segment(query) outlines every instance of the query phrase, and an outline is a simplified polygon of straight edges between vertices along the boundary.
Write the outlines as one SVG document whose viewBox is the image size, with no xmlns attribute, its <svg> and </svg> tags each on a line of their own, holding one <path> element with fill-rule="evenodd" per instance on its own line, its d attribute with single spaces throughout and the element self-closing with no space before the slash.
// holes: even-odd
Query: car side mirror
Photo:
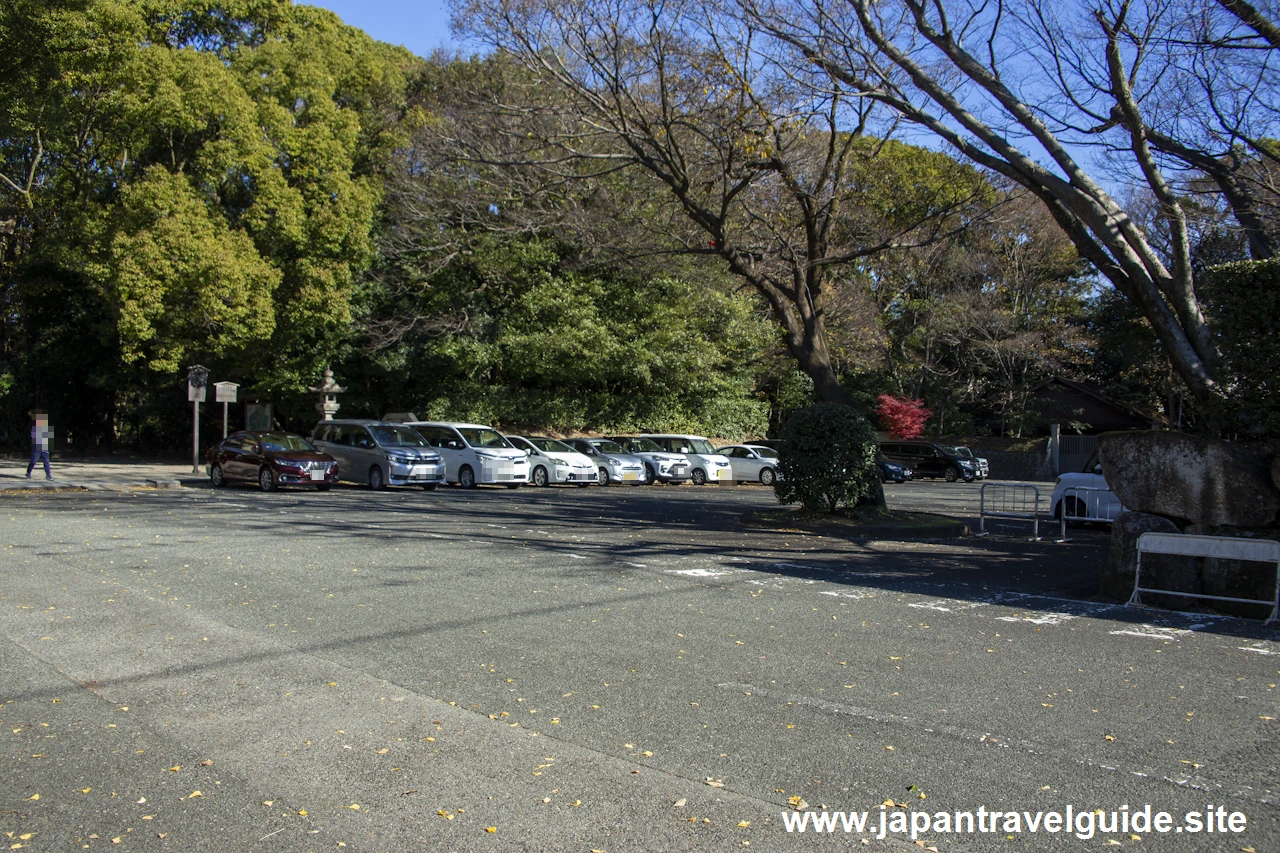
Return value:
<svg viewBox="0 0 1280 853">
<path fill-rule="evenodd" d="M 1103 471 L 1101 464 L 1096 464 L 1094 467 L 1094 473 L 1101 475 Z"/>
</svg>

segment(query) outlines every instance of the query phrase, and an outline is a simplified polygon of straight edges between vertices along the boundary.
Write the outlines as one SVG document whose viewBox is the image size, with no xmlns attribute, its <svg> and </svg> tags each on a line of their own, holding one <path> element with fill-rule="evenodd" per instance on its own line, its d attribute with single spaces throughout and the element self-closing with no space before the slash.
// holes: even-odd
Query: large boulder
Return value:
<svg viewBox="0 0 1280 853">
<path fill-rule="evenodd" d="M 1106 433 L 1099 438 L 1098 446 L 1104 477 L 1125 507 L 1133 511 L 1165 516 L 1192 523 L 1246 528 L 1269 526 L 1280 511 L 1280 490 L 1272 481 L 1272 473 L 1265 454 L 1224 441 L 1206 439 L 1175 432 L 1135 431 Z"/>
<path fill-rule="evenodd" d="M 1208 595 L 1259 600 L 1273 600 L 1276 593 L 1277 572 L 1275 563 L 1266 563 L 1215 558 L 1199 558 L 1195 560 L 1198 568 L 1202 592 Z M 1241 531 L 1233 528 L 1215 528 L 1200 524 L 1193 524 L 1183 529 L 1184 534 L 1237 537 L 1252 539 L 1280 539 L 1280 530 Z M 1269 606 L 1234 602 L 1214 601 L 1208 605 L 1222 613 L 1249 618 L 1265 618 Z"/>
<path fill-rule="evenodd" d="M 1100 579 L 1100 592 L 1109 599 L 1128 600 L 1134 588 L 1137 560 L 1137 541 L 1141 534 L 1148 532 L 1179 533 L 1179 529 L 1171 520 L 1155 515 L 1130 511 L 1119 515 L 1112 524 L 1110 553 Z M 1144 561 L 1144 585 L 1149 586 L 1199 592 L 1199 578 L 1194 566 L 1187 567 L 1179 564 L 1175 558 L 1168 558 L 1163 555 L 1148 555 Z"/>
</svg>

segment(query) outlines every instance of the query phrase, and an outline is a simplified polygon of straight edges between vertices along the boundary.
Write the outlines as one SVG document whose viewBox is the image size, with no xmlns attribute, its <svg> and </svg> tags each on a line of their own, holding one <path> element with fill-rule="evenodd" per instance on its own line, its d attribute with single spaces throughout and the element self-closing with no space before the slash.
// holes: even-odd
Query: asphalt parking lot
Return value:
<svg viewBox="0 0 1280 853">
<path fill-rule="evenodd" d="M 920 849 L 907 834 L 875 835 L 880 814 L 971 809 L 1156 809 L 1179 815 L 1221 804 L 1248 816 L 1244 834 L 1153 833 L 932 832 L 913 839 L 940 850 L 1083 850 L 1115 845 L 1152 850 L 1270 850 L 1280 845 L 1275 724 L 1280 636 L 1252 621 L 1131 609 L 1092 598 L 1091 580 L 1106 551 L 1106 531 L 1082 529 L 1071 543 L 1028 542 L 1029 527 L 999 528 L 995 537 L 925 542 L 860 541 L 739 526 L 740 513 L 773 504 L 765 488 L 683 487 L 279 492 L 194 488 L 118 493 L 11 493 L 0 498 L 7 568 L 0 609 L 0 832 L 29 849 L 458 850 L 689 850 Z M 888 487 L 891 505 L 971 517 L 978 486 L 924 482 Z M 810 809 L 868 810 L 871 831 L 797 834 L 783 827 L 797 797 Z"/>
</svg>

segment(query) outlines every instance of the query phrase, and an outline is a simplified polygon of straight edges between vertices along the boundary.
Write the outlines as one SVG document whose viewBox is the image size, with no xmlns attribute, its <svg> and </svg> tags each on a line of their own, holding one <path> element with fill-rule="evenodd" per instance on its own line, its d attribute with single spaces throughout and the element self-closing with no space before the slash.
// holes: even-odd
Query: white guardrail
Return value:
<svg viewBox="0 0 1280 853">
<path fill-rule="evenodd" d="M 1270 624 L 1280 616 L 1280 541 L 1148 532 L 1141 535 L 1138 540 L 1134 590 L 1128 604 L 1136 606 L 1141 604 L 1140 597 L 1141 592 L 1167 594 L 1182 597 L 1272 606 L 1271 613 L 1265 623 Z M 1237 598 L 1154 588 L 1141 586 L 1143 553 L 1215 558 L 1268 563 L 1274 563 L 1277 569 L 1275 598 L 1266 600 Z"/>
<path fill-rule="evenodd" d="M 986 518 L 997 518 L 1030 521 L 1033 527 L 1033 538 L 1029 541 L 1039 541 L 1038 525 L 1039 521 L 1040 496 L 1039 489 L 1032 484 L 1014 483 L 984 483 L 980 491 L 979 537 L 989 535 L 985 528 Z"/>
</svg>

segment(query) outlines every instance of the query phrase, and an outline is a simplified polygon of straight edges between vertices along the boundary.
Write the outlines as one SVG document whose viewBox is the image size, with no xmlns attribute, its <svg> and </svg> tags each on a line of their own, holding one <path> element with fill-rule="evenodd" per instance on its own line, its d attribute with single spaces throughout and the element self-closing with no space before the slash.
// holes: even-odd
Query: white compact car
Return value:
<svg viewBox="0 0 1280 853">
<path fill-rule="evenodd" d="M 469 423 L 416 421 L 406 424 L 417 430 L 429 444 L 439 452 L 445 464 L 446 481 L 468 488 L 481 484 L 505 485 L 509 488 L 517 488 L 529 479 L 529 461 L 524 451 L 515 447 L 490 426 Z"/>
<path fill-rule="evenodd" d="M 1063 473 L 1056 480 L 1050 499 L 1050 505 L 1054 518 L 1061 518 L 1064 510 L 1068 520 L 1111 522 L 1120 514 L 1127 511 L 1106 481 L 1098 460 L 1098 456 L 1095 452 L 1080 473 Z"/>
<path fill-rule="evenodd" d="M 541 488 L 556 483 L 571 483 L 584 487 L 598 481 L 597 469 L 591 459 L 563 442 L 552 438 L 540 437 L 506 436 L 516 448 L 526 451 L 529 462 L 529 482 Z"/>
<path fill-rule="evenodd" d="M 732 479 L 741 482 L 757 482 L 770 487 L 777 478 L 778 453 L 772 448 L 753 445 L 734 445 L 715 449 L 716 453 L 728 459 L 732 473 Z"/>
<path fill-rule="evenodd" d="M 571 439 L 565 442 L 578 451 L 595 461 L 598 467 L 598 482 L 602 485 L 609 485 L 613 483 L 628 483 L 634 486 L 647 482 L 647 474 L 644 461 L 638 457 L 627 453 L 621 445 L 608 439 Z"/>
<path fill-rule="evenodd" d="M 638 437 L 650 439 L 669 452 L 683 454 L 690 460 L 690 477 L 694 485 L 702 485 L 708 482 L 726 481 L 733 478 L 728 459 L 713 449 L 707 439 L 699 436 L 660 434 L 646 434 Z"/>
<path fill-rule="evenodd" d="M 611 436 L 610 439 L 625 449 L 627 453 L 640 459 L 645 466 L 646 480 L 651 484 L 659 482 L 681 485 L 690 478 L 691 462 L 685 454 L 666 452 L 660 444 L 649 438 L 641 437 Z"/>
</svg>

